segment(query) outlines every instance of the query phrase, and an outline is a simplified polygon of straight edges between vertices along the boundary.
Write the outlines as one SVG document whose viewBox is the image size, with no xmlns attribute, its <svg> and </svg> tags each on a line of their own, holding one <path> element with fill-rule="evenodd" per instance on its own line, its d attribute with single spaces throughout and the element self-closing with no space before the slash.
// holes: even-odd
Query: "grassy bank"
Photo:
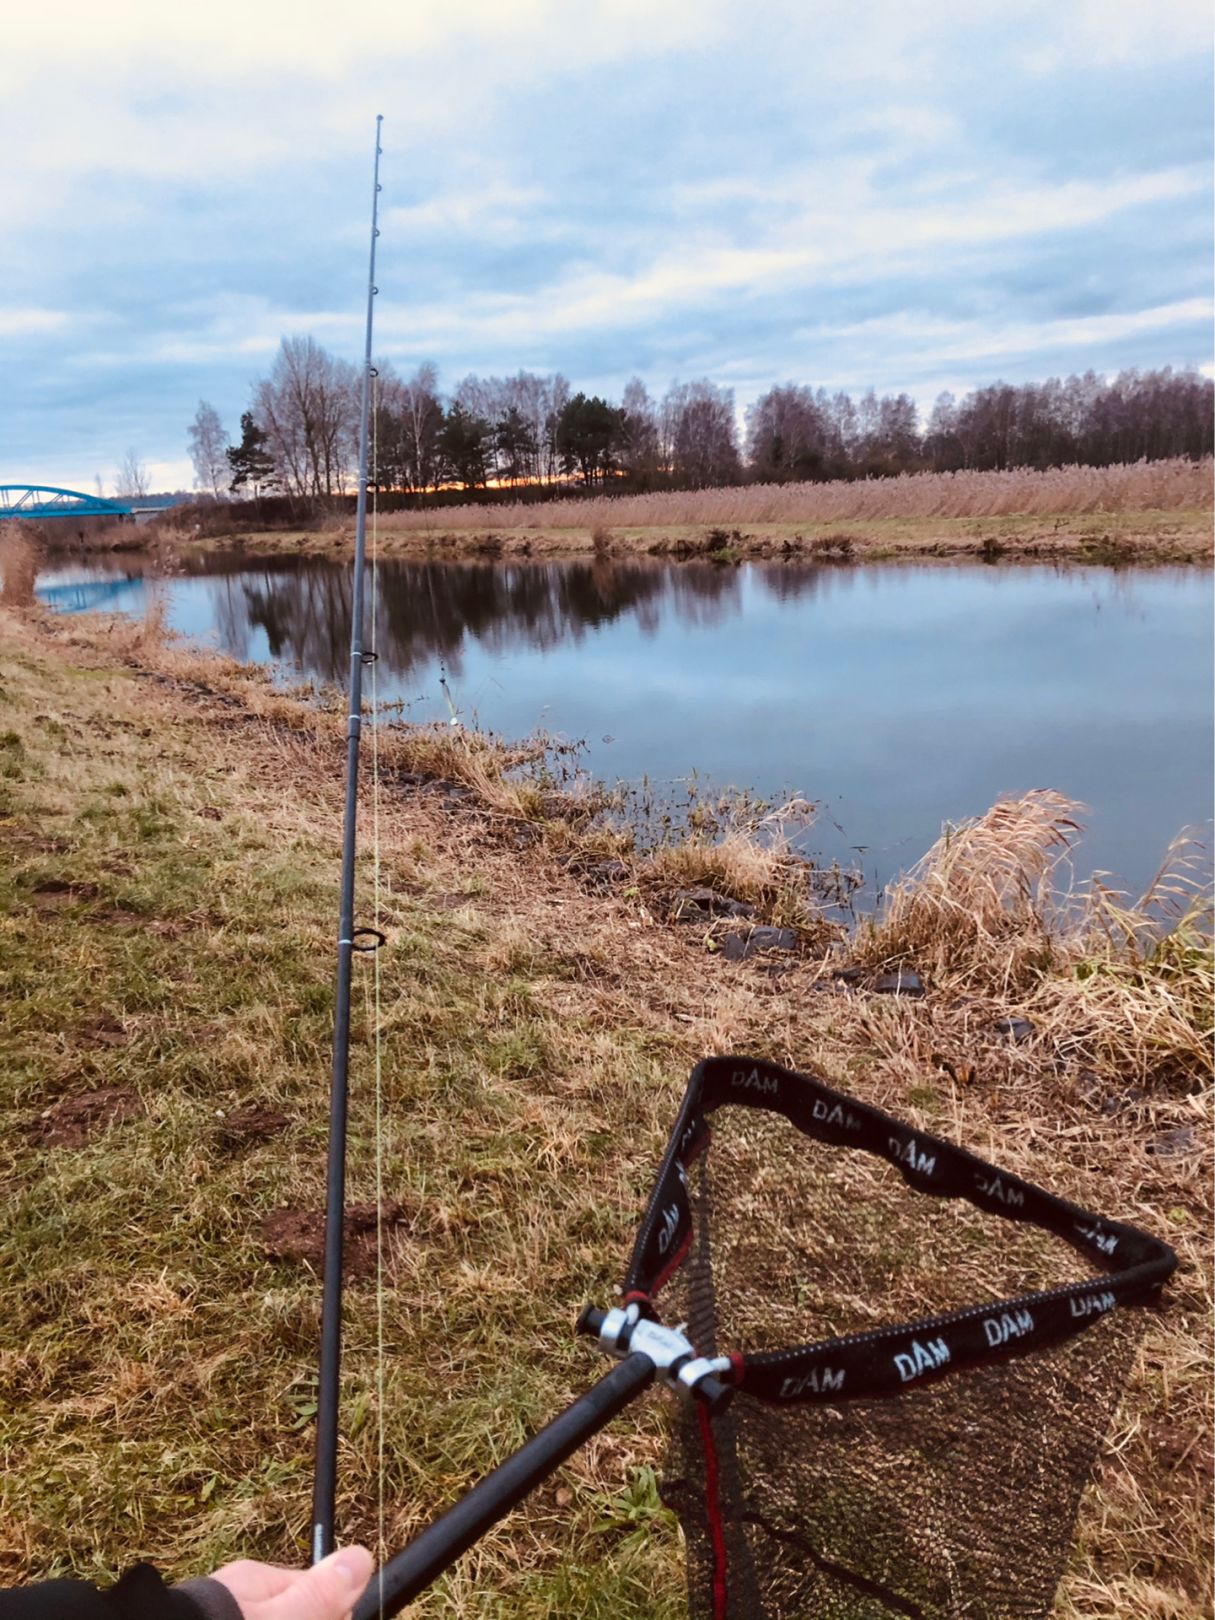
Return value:
<svg viewBox="0 0 1215 1620">
<path fill-rule="evenodd" d="M 897 560 L 932 562 L 1065 561 L 1102 564 L 1189 564 L 1210 561 L 1211 513 L 1205 510 L 1066 515 L 1049 519 L 1027 514 L 980 518 L 873 519 L 848 523 L 711 525 L 686 524 L 614 525 L 609 518 L 548 527 L 504 525 L 492 510 L 470 508 L 460 528 L 448 513 L 429 514 L 427 523 L 407 528 L 382 524 L 378 539 L 380 555 L 431 559 L 485 557 L 513 560 L 553 557 L 603 558 L 645 556 L 674 561 L 696 558 L 729 563 L 745 560 L 846 563 Z M 354 532 L 350 523 L 329 524 L 319 529 L 243 530 L 237 522 L 229 534 L 208 536 L 207 544 L 232 544 L 250 552 L 330 555 L 353 548 Z"/>
<path fill-rule="evenodd" d="M 1075 808 L 1047 794 L 1001 808 L 933 852 L 876 931 L 843 939 L 776 845 L 744 837 L 645 856 L 596 821 L 594 803 L 449 730 L 384 734 L 381 813 L 386 1274 L 386 1538 L 396 1545 L 585 1385 L 599 1367 L 569 1328 L 584 1298 L 609 1298 L 690 1066 L 704 1051 L 740 1049 L 818 1070 L 843 1087 L 1097 1209 L 1140 1221 L 1175 1244 L 1184 1264 L 1156 1314 L 1085 1506 L 1061 1613 L 1177 1620 L 1204 1612 L 1209 1588 L 1210 954 L 1183 880 L 1138 912 L 1096 892 L 1083 913 L 1063 916 L 1047 893 L 1052 859 L 1071 835 Z M 117 624 L 52 621 L 0 607 L 0 985 L 4 994 L 0 1369 L 0 1567 L 10 1579 L 68 1569 L 101 1577 L 140 1553 L 190 1573 L 236 1553 L 298 1559 L 308 1518 L 318 1288 L 313 1262 L 323 1171 L 343 750 L 340 711 L 274 691 L 262 676 Z M 665 1406 L 656 1398 L 595 1440 L 418 1607 L 424 1615 L 673 1617 L 682 1610 L 681 1546 L 646 1471 L 660 1462 Z M 346 1535 L 375 1539 L 377 1489 L 375 1298 L 365 1213 L 349 1298 L 339 1518 Z M 375 1210 L 370 974 L 357 982 L 349 1201 Z M 796 931 L 797 949 L 733 962 L 720 947 L 732 922 L 701 901 L 692 923 L 678 891 L 701 883 Z M 924 976 L 923 999 L 878 994 L 876 983 L 895 966 Z M 371 917 L 371 873 L 364 855 L 359 916 Z"/>
</svg>

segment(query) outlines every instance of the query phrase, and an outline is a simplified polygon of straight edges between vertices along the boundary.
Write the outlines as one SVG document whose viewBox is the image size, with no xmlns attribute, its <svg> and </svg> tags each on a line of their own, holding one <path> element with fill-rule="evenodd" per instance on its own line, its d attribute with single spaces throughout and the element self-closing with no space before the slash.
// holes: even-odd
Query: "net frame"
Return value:
<svg viewBox="0 0 1215 1620">
<path fill-rule="evenodd" d="M 888 1160 L 913 1190 L 937 1197 L 964 1199 L 983 1211 L 1050 1231 L 1106 1270 L 1102 1275 L 872 1330 L 764 1352 L 717 1351 L 730 1357 L 729 1381 L 749 1395 L 768 1402 L 837 1401 L 886 1394 L 965 1368 L 1042 1348 L 1080 1333 L 1116 1307 L 1153 1299 L 1178 1264 L 1172 1248 L 1136 1227 L 1093 1214 L 933 1134 L 916 1130 L 879 1109 L 837 1091 L 818 1078 L 759 1059 L 721 1056 L 704 1059 L 694 1068 L 641 1224 L 624 1281 L 624 1301 L 657 1318 L 656 1297 L 687 1258 L 695 1235 L 687 1171 L 710 1142 L 709 1116 L 726 1104 L 780 1113 L 807 1137 L 831 1145 L 857 1148 Z"/>
<path fill-rule="evenodd" d="M 657 1320 L 657 1300 L 689 1315 L 688 1339 L 741 1397 L 727 1411 L 687 1405 L 674 1431 L 662 1498 L 679 1513 L 687 1543 L 689 1613 L 703 1620 L 1045 1620 L 1063 1570 L 1079 1499 L 1115 1405 L 1145 1318 L 1118 1308 L 1152 1303 L 1178 1262 L 1170 1247 L 1136 1227 L 1096 1215 L 947 1141 L 833 1089 L 818 1077 L 750 1057 L 722 1056 L 702 1060 L 691 1076 L 637 1235 L 624 1286 L 626 1308 Z M 1023 1266 L 979 1304 L 954 1305 L 983 1291 L 946 1282 L 950 1308 L 926 1316 L 904 1306 L 901 1321 L 804 1343 L 787 1342 L 804 1325 L 802 1300 L 775 1310 L 768 1280 L 793 1275 L 820 1227 L 822 1182 L 797 1183 L 815 1144 L 855 1148 L 897 1170 L 907 1192 L 960 1203 L 1064 1241 L 1100 1269 L 1097 1274 L 1026 1292 Z M 707 1149 L 716 1132 L 727 1164 L 757 1172 L 769 1152 L 788 1250 L 748 1238 L 745 1223 L 761 1219 L 751 1178 L 737 1184 L 742 1203 L 732 1203 Z M 1049 1258 L 1039 1239 L 1029 1250 L 1057 1276 L 1067 1277 L 1066 1250 Z"/>
</svg>

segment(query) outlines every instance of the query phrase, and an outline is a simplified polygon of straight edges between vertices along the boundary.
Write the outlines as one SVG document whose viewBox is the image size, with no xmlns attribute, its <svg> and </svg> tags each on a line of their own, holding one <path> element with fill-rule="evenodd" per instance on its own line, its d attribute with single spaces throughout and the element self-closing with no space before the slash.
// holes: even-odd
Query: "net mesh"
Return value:
<svg viewBox="0 0 1215 1620">
<path fill-rule="evenodd" d="M 696 1404 L 681 1413 L 662 1494 L 683 1520 L 688 1549 L 690 1614 L 697 1620 L 996 1620 L 1047 1615 L 1067 1557 L 1076 1510 L 1133 1356 L 1143 1312 L 1113 1311 L 1082 1333 L 1024 1355 L 998 1358 L 892 1394 L 830 1402 L 774 1404 L 742 1394 L 719 1416 Z M 1077 1252 L 1048 1232 L 1009 1222 L 963 1201 L 926 1198 L 884 1160 L 810 1140 L 782 1115 L 726 1106 L 713 1113 L 711 1140 L 685 1171 L 692 1235 L 687 1255 L 661 1293 L 664 1320 L 688 1319 L 688 1335 L 700 1354 L 767 1352 L 1076 1281 Z M 1005 1332 L 1014 1350 L 1020 1318 L 993 1307 L 989 1339 Z"/>
</svg>

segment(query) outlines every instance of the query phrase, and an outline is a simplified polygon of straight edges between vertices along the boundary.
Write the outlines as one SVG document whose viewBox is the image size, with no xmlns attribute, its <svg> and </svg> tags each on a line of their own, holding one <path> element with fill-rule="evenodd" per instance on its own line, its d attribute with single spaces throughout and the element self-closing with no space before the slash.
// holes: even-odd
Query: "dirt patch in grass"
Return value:
<svg viewBox="0 0 1215 1620">
<path fill-rule="evenodd" d="M 43 1112 L 32 1128 L 32 1136 L 45 1147 L 79 1148 L 84 1146 L 92 1137 L 114 1125 L 139 1117 L 145 1112 L 143 1101 L 134 1091 L 110 1087 L 61 1099 Z"/>
<path fill-rule="evenodd" d="M 89 903 L 97 899 L 101 891 L 95 884 L 56 879 L 47 879 L 35 885 L 33 891 L 33 903 L 40 910 L 50 911 L 70 906 Z"/>
<path fill-rule="evenodd" d="M 8 825 L 0 828 L 0 838 L 11 846 L 20 847 L 34 852 L 57 855 L 65 853 L 70 847 L 69 840 L 41 835 L 32 829 Z"/>
<path fill-rule="evenodd" d="M 310 1265 L 319 1275 L 324 1263 L 325 1210 L 284 1207 L 270 1212 L 261 1223 L 261 1240 L 266 1253 L 273 1259 Z M 399 1225 L 405 1218 L 403 1204 L 386 1201 L 379 1206 L 379 1219 L 376 1204 L 359 1204 L 348 1206 L 344 1218 L 344 1267 L 348 1277 L 362 1279 L 374 1276 L 377 1269 L 378 1230 Z"/>
<path fill-rule="evenodd" d="M 154 917 L 122 906 L 112 906 L 96 911 L 97 921 L 119 928 L 138 928 L 150 934 L 168 938 L 179 938 L 190 930 L 190 923 L 187 919 Z"/>
<path fill-rule="evenodd" d="M 87 1021 L 80 1027 L 78 1037 L 81 1043 L 113 1047 L 125 1046 L 132 1039 L 131 1032 L 122 1021 L 108 1014 L 103 1013 Z"/>
<path fill-rule="evenodd" d="M 226 1113 L 216 1136 L 223 1146 L 233 1151 L 273 1140 L 289 1128 L 291 1122 L 287 1114 L 279 1109 L 260 1103 L 254 1102 L 233 1109 Z"/>
<path fill-rule="evenodd" d="M 476 904 L 476 896 L 458 893 L 436 893 L 425 896 L 425 902 L 428 908 L 441 912 L 454 912 Z"/>
</svg>

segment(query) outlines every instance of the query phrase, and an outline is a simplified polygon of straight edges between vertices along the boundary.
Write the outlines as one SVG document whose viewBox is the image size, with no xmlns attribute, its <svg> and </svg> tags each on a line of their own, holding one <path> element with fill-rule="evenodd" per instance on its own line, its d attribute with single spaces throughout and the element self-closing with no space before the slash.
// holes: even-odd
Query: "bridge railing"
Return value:
<svg viewBox="0 0 1215 1620">
<path fill-rule="evenodd" d="M 133 515 L 130 503 L 110 500 L 94 494 L 50 486 L 34 486 L 26 484 L 0 485 L 0 520 L 17 519 L 71 517 L 106 517 L 129 518 Z"/>
</svg>

